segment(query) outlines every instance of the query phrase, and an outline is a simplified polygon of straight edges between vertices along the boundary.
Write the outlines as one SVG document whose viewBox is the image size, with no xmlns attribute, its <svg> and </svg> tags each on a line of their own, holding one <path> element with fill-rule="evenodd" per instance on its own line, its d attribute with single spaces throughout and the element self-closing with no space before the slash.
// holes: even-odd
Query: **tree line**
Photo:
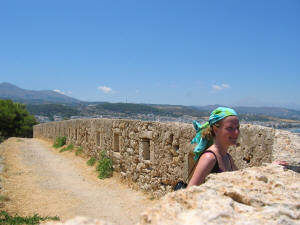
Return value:
<svg viewBox="0 0 300 225">
<path fill-rule="evenodd" d="M 33 126 L 38 123 L 37 122 L 34 116 L 30 115 L 28 111 L 27 110 L 25 105 L 20 103 L 16 103 L 10 100 L 6 100 L 0 99 L 0 142 L 9 137 L 32 137 L 33 133 Z"/>
</svg>

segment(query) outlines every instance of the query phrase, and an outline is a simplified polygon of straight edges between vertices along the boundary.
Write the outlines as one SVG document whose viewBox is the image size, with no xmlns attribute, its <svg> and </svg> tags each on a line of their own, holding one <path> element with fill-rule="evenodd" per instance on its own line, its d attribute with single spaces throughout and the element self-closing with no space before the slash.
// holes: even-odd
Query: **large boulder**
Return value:
<svg viewBox="0 0 300 225">
<path fill-rule="evenodd" d="M 300 174 L 294 171 L 278 165 L 270 164 L 259 167 L 254 167 L 233 172 L 229 172 L 218 174 L 212 174 L 207 177 L 207 181 L 203 184 L 199 186 L 171 193 L 165 196 L 157 206 L 149 209 L 141 215 L 139 225 L 152 224 L 218 224 L 300 224 Z M 298 168 L 298 166 L 290 167 L 291 168 Z"/>
</svg>

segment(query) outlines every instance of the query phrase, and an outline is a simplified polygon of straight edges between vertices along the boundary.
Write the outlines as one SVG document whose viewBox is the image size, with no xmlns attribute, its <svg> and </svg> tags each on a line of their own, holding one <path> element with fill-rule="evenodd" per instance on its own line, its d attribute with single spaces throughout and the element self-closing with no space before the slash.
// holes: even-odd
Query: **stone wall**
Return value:
<svg viewBox="0 0 300 225">
<path fill-rule="evenodd" d="M 78 120 L 71 120 L 41 124 L 34 126 L 34 138 L 46 139 L 53 142 L 58 136 L 66 136 L 68 143 L 83 147 L 83 152 L 89 157 L 93 156 L 99 159 L 99 153 L 105 149 L 113 161 L 115 171 L 119 172 L 124 179 L 135 184 L 141 189 L 155 194 L 159 196 L 171 191 L 175 183 L 179 180 L 184 180 L 188 177 L 189 171 L 194 167 L 193 152 L 194 145 L 189 144 L 195 134 L 195 130 L 191 124 L 177 123 L 166 123 L 132 120 L 104 119 L 82 119 Z M 241 125 L 241 134 L 239 138 L 237 146 L 229 150 L 235 161 L 238 168 L 244 168 L 254 166 L 259 166 L 264 162 L 271 162 L 273 147 L 275 130 L 273 129 L 260 126 L 248 125 Z"/>
</svg>

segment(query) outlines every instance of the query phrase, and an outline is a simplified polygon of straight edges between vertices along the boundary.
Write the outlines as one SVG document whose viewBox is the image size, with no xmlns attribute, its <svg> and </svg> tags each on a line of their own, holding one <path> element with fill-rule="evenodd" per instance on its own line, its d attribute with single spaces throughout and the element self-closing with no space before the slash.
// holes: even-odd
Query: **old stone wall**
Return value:
<svg viewBox="0 0 300 225">
<path fill-rule="evenodd" d="M 133 120 L 103 119 L 82 119 L 78 120 L 71 120 L 41 124 L 34 126 L 34 138 L 40 138 L 49 140 L 54 142 L 57 136 L 67 136 L 67 142 L 83 148 L 83 152 L 89 157 L 93 156 L 99 159 L 99 153 L 103 150 L 107 151 L 113 162 L 114 170 L 120 173 L 124 179 L 135 184 L 141 189 L 155 194 L 160 196 L 172 190 L 175 183 L 179 180 L 184 180 L 188 177 L 189 171 L 194 167 L 193 154 L 192 152 L 194 147 L 190 142 L 195 134 L 195 130 L 191 124 L 177 123 L 165 123 Z M 244 168 L 254 166 L 259 166 L 264 162 L 271 162 L 274 140 L 275 129 L 252 125 L 241 125 L 241 134 L 236 147 L 230 149 L 230 152 L 233 157 L 238 168 Z"/>
</svg>

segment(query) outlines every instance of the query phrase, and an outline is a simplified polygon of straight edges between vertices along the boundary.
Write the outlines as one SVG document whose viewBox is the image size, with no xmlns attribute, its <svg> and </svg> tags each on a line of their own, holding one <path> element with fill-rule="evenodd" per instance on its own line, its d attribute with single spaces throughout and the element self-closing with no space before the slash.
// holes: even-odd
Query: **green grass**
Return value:
<svg viewBox="0 0 300 225">
<path fill-rule="evenodd" d="M 55 142 L 54 143 L 53 147 L 56 148 L 58 148 L 64 146 L 66 143 L 66 136 L 61 136 L 63 137 L 57 137 Z"/>
<path fill-rule="evenodd" d="M 77 148 L 75 154 L 77 156 L 82 154 L 83 152 L 83 148 L 81 146 Z"/>
<path fill-rule="evenodd" d="M 74 147 L 73 144 L 70 144 L 66 147 L 62 148 L 59 152 L 72 151 Z"/>
<path fill-rule="evenodd" d="M 107 178 L 112 176 L 113 168 L 112 164 L 112 160 L 108 157 L 106 151 L 102 151 L 100 154 L 100 160 L 98 160 L 98 164 L 96 168 L 96 169 L 98 172 L 99 173 L 98 178 L 102 179 Z"/>
<path fill-rule="evenodd" d="M 87 165 L 92 166 L 94 166 L 97 160 L 95 157 L 91 157 L 87 162 Z"/>
<path fill-rule="evenodd" d="M 33 225 L 40 224 L 41 221 L 52 220 L 59 220 L 59 217 L 55 216 L 56 217 L 41 217 L 37 214 L 34 214 L 34 216 L 28 217 L 24 217 L 16 216 L 18 215 L 12 216 L 8 215 L 8 213 L 4 211 L 1 211 L 0 214 L 0 224 L 3 225 L 25 225 L 23 224 L 29 225 Z"/>
</svg>

